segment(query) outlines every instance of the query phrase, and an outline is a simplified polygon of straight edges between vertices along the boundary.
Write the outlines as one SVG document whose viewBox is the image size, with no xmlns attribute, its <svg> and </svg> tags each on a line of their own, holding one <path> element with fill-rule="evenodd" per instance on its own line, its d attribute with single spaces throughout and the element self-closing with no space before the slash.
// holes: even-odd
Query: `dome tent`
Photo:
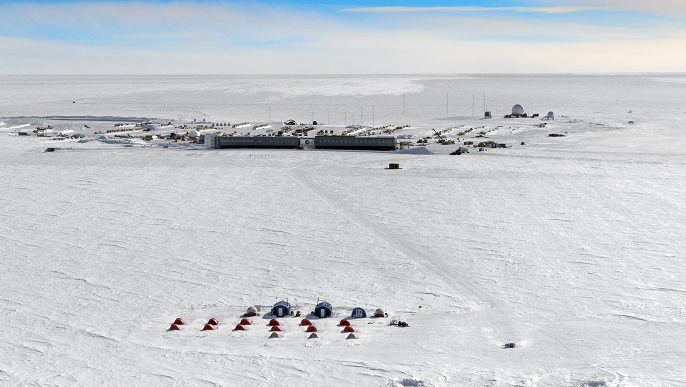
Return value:
<svg viewBox="0 0 686 387">
<path fill-rule="evenodd" d="M 374 314 L 374 317 L 378 317 L 377 318 L 381 317 L 385 317 L 385 313 L 382 308 L 377 308 Z"/>
<path fill-rule="evenodd" d="M 289 303 L 286 301 L 280 301 L 273 305 L 273 307 L 271 313 L 273 315 L 280 317 L 288 316 L 290 312 L 291 308 Z"/>
<path fill-rule="evenodd" d="M 358 318 L 366 318 L 367 316 L 366 312 L 363 308 L 359 307 L 355 307 L 357 308 L 354 308 L 351 314 L 351 317 Z"/>
<path fill-rule="evenodd" d="M 245 315 L 247 317 L 252 317 L 257 315 L 257 310 L 255 306 L 249 306 Z"/>
<path fill-rule="evenodd" d="M 316 305 L 315 310 L 315 316 L 322 318 L 331 317 L 332 315 L 332 306 L 330 303 L 326 302 L 321 302 Z"/>
</svg>

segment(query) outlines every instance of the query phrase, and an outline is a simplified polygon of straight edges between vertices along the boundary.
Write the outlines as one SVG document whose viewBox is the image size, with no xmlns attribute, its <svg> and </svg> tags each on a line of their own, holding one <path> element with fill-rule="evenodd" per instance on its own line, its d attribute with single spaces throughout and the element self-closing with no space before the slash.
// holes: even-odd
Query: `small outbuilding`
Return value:
<svg viewBox="0 0 686 387">
<path fill-rule="evenodd" d="M 326 302 L 321 302 L 316 305 L 315 310 L 315 316 L 316 316 L 320 318 L 324 318 L 331 317 L 332 315 L 332 306 L 330 303 Z"/>
<path fill-rule="evenodd" d="M 291 309 L 290 304 L 286 301 L 280 301 L 275 304 L 274 305 L 272 309 L 271 314 L 275 316 L 280 317 L 288 316 L 290 313 Z"/>
<path fill-rule="evenodd" d="M 352 312 L 351 317 L 356 318 L 366 318 L 367 316 L 366 312 L 363 308 L 359 307 L 355 307 Z"/>
</svg>

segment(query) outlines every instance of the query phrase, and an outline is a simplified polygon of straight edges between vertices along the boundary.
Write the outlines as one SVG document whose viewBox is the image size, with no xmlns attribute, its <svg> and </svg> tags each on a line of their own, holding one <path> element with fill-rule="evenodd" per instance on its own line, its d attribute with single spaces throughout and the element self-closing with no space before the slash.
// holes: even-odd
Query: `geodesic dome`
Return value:
<svg viewBox="0 0 686 387">
<path fill-rule="evenodd" d="M 512 108 L 512 115 L 523 115 L 525 111 L 524 110 L 523 106 L 519 104 L 515 104 Z"/>
</svg>

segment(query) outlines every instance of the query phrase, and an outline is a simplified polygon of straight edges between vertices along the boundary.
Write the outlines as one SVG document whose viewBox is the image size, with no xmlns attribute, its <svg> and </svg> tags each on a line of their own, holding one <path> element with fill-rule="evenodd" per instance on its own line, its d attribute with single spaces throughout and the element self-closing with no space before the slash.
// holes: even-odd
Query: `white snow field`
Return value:
<svg viewBox="0 0 686 387">
<path fill-rule="evenodd" d="M 529 76 L 170 77 L 0 77 L 0 214 L 0 315 L 0 385 L 223 386 L 677 386 L 686 384 L 686 111 L 685 75 Z M 17 135 L 17 131 L 51 123 L 111 127 L 113 123 L 93 122 L 75 116 L 147 117 L 178 122 L 195 119 L 265 122 L 292 118 L 302 122 L 336 111 L 338 121 L 361 109 L 366 115 L 374 105 L 375 126 L 411 124 L 393 135 L 418 138 L 445 129 L 447 137 L 471 140 L 478 130 L 513 147 L 451 156 L 457 145 L 429 144 L 432 154 L 305 150 L 216 150 L 165 141 L 154 144 L 133 140 L 62 140 Z M 334 305 L 333 319 L 311 319 L 322 338 L 310 340 L 298 317 L 282 318 L 283 338 L 269 339 L 267 310 L 282 298 L 307 315 L 322 298 Z M 360 339 L 348 340 L 338 323 L 360 305 L 370 314 L 381 306 L 389 318 L 350 319 Z M 516 102 L 542 115 L 553 109 L 557 120 L 499 118 Z M 232 331 L 250 304 L 262 307 L 247 331 Z M 496 116 L 491 120 L 478 119 L 484 91 Z M 178 331 L 166 331 L 177 316 L 188 322 Z M 220 321 L 217 330 L 201 331 L 212 316 Z M 445 95 L 461 89 L 448 97 L 463 101 L 445 109 Z M 340 130 L 347 123 L 318 118 Z M 409 322 L 406 328 L 388 325 L 393 319 Z M 396 161 L 402 170 L 384 169 Z"/>
</svg>

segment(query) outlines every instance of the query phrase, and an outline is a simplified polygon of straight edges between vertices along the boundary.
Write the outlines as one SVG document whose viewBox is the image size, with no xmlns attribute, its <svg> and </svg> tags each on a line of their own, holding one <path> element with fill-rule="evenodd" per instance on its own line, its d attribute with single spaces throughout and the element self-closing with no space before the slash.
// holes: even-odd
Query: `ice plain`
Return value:
<svg viewBox="0 0 686 387">
<path fill-rule="evenodd" d="M 684 75 L 648 75 L 239 77 L 1 77 L 0 146 L 0 254 L 4 263 L 1 278 L 0 382 L 10 385 L 426 385 L 657 386 L 686 384 L 686 297 L 684 253 L 686 229 L 686 155 Z M 212 150 L 169 143 L 167 147 L 94 141 L 84 143 L 15 136 L 19 126 L 51 122 L 50 116 L 131 116 L 180 121 L 198 119 L 260 122 L 292 118 L 303 122 L 313 118 L 343 128 L 361 108 L 365 125 L 404 124 L 413 125 L 395 134 L 423 137 L 436 130 L 487 126 L 489 139 L 510 143 L 514 147 L 449 157 L 453 147 L 430 143 L 431 155 L 366 152 L 263 150 Z M 304 313 L 309 312 L 318 298 L 333 302 L 336 317 L 315 322 L 323 338 L 310 341 L 297 319 L 286 319 L 283 339 L 267 339 L 266 320 L 260 319 L 246 332 L 231 331 L 249 304 L 267 306 L 285 297 Z M 361 339 L 347 341 L 336 323 L 356 306 L 386 309 L 390 319 L 353 321 Z M 540 119 L 500 119 L 515 102 L 536 113 L 555 111 L 558 119 L 539 129 Z M 488 121 L 472 116 L 484 94 L 496 118 Z M 190 323 L 177 333 L 165 331 L 177 316 Z M 218 331 L 200 331 L 210 316 L 221 320 Z M 387 326 L 392 318 L 409 322 L 409 328 Z M 389 162 L 400 162 L 402 170 L 385 170 Z M 59 152 L 44 153 L 47 146 L 60 146 Z M 516 349 L 502 349 L 506 342 L 516 342 Z M 551 132 L 568 134 L 559 138 L 547 137 Z"/>
</svg>

